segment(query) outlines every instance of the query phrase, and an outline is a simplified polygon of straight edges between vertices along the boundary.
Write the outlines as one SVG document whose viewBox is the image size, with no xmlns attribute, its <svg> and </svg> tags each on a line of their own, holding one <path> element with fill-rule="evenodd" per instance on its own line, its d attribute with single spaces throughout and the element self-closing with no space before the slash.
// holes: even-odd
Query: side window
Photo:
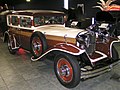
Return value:
<svg viewBox="0 0 120 90">
<path fill-rule="evenodd" d="M 20 17 L 20 26 L 22 27 L 26 27 L 31 28 L 32 24 L 32 21 L 30 17 Z"/>
<path fill-rule="evenodd" d="M 17 16 L 12 16 L 12 25 L 17 26 L 18 26 L 19 22 L 17 21 L 19 21 Z"/>
<path fill-rule="evenodd" d="M 63 15 L 54 15 L 50 16 L 46 16 L 44 17 L 45 19 L 45 23 L 48 24 L 63 24 Z"/>
<path fill-rule="evenodd" d="M 34 19 L 34 23 L 35 27 L 38 26 L 44 25 L 45 23 L 44 16 L 36 16 Z"/>
</svg>

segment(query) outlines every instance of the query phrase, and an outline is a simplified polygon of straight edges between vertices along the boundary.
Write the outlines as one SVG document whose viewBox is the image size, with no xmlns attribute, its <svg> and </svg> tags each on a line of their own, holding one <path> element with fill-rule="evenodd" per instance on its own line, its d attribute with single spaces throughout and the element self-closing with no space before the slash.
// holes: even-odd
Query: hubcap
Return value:
<svg viewBox="0 0 120 90">
<path fill-rule="evenodd" d="M 41 55 L 42 51 L 42 44 L 41 40 L 37 37 L 35 37 L 34 39 L 33 37 L 32 45 L 33 51 L 37 57 L 38 56 Z"/>
<path fill-rule="evenodd" d="M 63 81 L 67 83 L 71 82 L 71 81 L 73 77 L 73 69 L 69 62 L 64 58 L 62 58 L 58 61 L 57 66 L 57 72 L 59 76 Z"/>
</svg>

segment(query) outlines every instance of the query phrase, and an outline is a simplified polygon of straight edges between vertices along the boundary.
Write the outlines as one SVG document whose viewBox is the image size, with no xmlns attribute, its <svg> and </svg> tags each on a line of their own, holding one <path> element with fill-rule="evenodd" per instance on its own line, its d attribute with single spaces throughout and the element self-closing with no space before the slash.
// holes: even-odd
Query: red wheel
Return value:
<svg viewBox="0 0 120 90">
<path fill-rule="evenodd" d="M 64 53 L 60 53 L 62 54 L 57 55 L 55 59 L 54 66 L 54 70 L 57 77 L 61 84 L 68 88 L 72 88 L 78 85 L 80 81 L 80 68 L 78 62 L 75 57 L 74 57 L 71 55 Z"/>
<path fill-rule="evenodd" d="M 33 33 L 33 35 L 31 36 L 30 43 L 31 53 L 33 54 L 34 58 L 38 58 L 40 55 L 44 53 L 47 48 L 46 38 L 45 37 L 42 33 L 38 32 L 37 32 Z"/>
<path fill-rule="evenodd" d="M 63 81 L 67 83 L 71 82 L 73 78 L 73 69 L 69 62 L 64 58 L 63 58 L 59 59 L 59 60 L 57 64 L 57 70 L 58 74 Z"/>
</svg>

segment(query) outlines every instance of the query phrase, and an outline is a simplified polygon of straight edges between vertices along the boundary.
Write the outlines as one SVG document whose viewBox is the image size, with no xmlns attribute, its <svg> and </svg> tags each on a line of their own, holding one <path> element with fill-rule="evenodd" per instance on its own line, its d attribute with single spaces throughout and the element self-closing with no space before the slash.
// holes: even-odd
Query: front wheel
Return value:
<svg viewBox="0 0 120 90">
<path fill-rule="evenodd" d="M 64 53 L 57 55 L 55 59 L 54 66 L 54 70 L 56 75 L 58 79 L 62 85 L 68 88 L 72 88 L 78 85 L 80 81 L 80 68 L 78 62 L 75 57 L 74 57 L 71 55 Z"/>
</svg>

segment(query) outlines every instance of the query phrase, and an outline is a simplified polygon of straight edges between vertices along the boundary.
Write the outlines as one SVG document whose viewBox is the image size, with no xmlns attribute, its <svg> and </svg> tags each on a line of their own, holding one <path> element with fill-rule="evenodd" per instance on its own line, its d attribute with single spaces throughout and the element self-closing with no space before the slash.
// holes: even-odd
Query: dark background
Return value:
<svg viewBox="0 0 120 90">
<path fill-rule="evenodd" d="M 64 0 L 31 0 L 31 2 L 26 2 L 26 0 L 0 0 L 0 5 L 4 5 L 5 3 L 8 4 L 9 8 L 12 9 L 18 9 L 16 10 L 23 9 L 45 9 L 49 10 L 47 9 L 54 10 L 58 10 L 62 11 L 64 6 Z M 76 8 L 77 6 L 77 4 L 79 4 L 83 3 L 85 6 L 85 16 L 88 17 L 94 17 L 96 13 L 96 12 L 100 11 L 100 10 L 96 8 L 97 9 L 92 8 L 92 7 L 97 5 L 97 1 L 100 1 L 98 0 L 69 0 L 69 8 Z M 120 0 L 115 1 L 117 2 L 113 2 L 119 4 L 120 4 Z"/>
</svg>

